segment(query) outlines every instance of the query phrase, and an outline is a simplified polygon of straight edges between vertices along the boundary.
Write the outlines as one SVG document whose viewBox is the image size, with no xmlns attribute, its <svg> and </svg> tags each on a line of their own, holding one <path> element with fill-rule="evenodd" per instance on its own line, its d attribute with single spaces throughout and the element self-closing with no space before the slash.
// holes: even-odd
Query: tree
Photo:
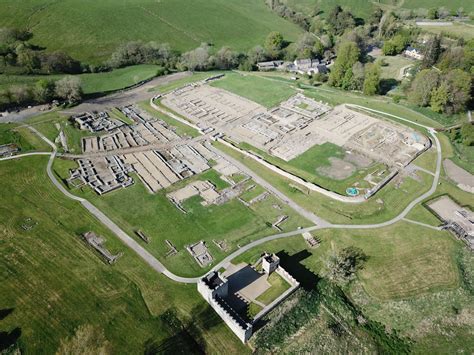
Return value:
<svg viewBox="0 0 474 355">
<path fill-rule="evenodd" d="M 471 93 L 472 87 L 471 76 L 467 73 L 459 69 L 454 69 L 445 74 L 443 78 L 447 85 L 447 90 L 449 94 L 448 101 L 445 106 L 443 111 L 448 114 L 458 113 L 466 109 L 467 104 L 471 98 Z"/>
<path fill-rule="evenodd" d="M 352 82 L 350 85 L 350 89 L 353 90 L 361 90 L 363 86 L 365 75 L 365 68 L 363 64 L 361 62 L 357 61 L 352 67 L 352 73 L 353 75 Z"/>
<path fill-rule="evenodd" d="M 363 268 L 364 264 L 368 259 L 367 255 L 359 248 L 351 246 L 343 249 L 338 253 L 332 252 L 325 262 L 326 276 L 332 281 L 339 284 L 344 284 L 354 279 L 357 271 Z"/>
<path fill-rule="evenodd" d="M 438 17 L 438 10 L 435 8 L 430 8 L 428 11 L 428 16 L 427 14 L 428 19 L 437 19 Z"/>
<path fill-rule="evenodd" d="M 111 353 L 110 345 L 108 341 L 105 337 L 103 331 L 90 325 L 81 325 L 76 331 L 73 337 L 61 340 L 60 345 L 55 355 L 106 355 Z"/>
<path fill-rule="evenodd" d="M 35 100 L 40 103 L 43 103 L 51 101 L 54 95 L 55 89 L 55 85 L 54 81 L 45 79 L 42 79 L 37 82 L 36 83 L 33 89 L 33 95 Z"/>
<path fill-rule="evenodd" d="M 419 72 L 414 79 L 411 85 L 408 97 L 409 101 L 417 105 L 422 107 L 426 106 L 430 103 L 433 90 L 438 87 L 440 79 L 440 75 L 437 70 L 431 69 L 424 69 Z"/>
<path fill-rule="evenodd" d="M 201 46 L 193 50 L 189 51 L 185 53 L 181 56 L 181 65 L 188 69 L 192 71 L 197 70 L 206 70 L 209 65 L 209 61 L 210 57 L 208 44 L 202 42 Z"/>
<path fill-rule="evenodd" d="M 425 69 L 428 68 L 432 67 L 437 61 L 441 53 L 441 40 L 440 36 L 433 36 L 428 42 L 425 48 L 423 55 L 424 55 L 421 66 Z"/>
<path fill-rule="evenodd" d="M 266 52 L 267 52 L 269 56 L 273 58 L 277 58 L 279 57 L 281 53 L 281 49 L 283 48 L 284 40 L 284 39 L 281 33 L 274 31 L 269 34 L 266 39 L 264 44 Z"/>
<path fill-rule="evenodd" d="M 470 122 L 466 122 L 462 124 L 460 131 L 461 137 L 462 139 L 462 143 L 467 146 L 474 146 L 474 124 L 473 126 Z"/>
<path fill-rule="evenodd" d="M 267 55 L 263 47 L 257 45 L 250 50 L 247 55 L 248 59 L 249 62 L 253 65 L 259 62 L 263 62 L 267 59 Z"/>
<path fill-rule="evenodd" d="M 432 110 L 436 112 L 443 112 L 446 106 L 449 101 L 449 94 L 448 89 L 449 91 L 448 85 L 446 81 L 443 81 L 438 88 L 433 89 L 431 96 L 430 105 Z"/>
<path fill-rule="evenodd" d="M 332 86 L 348 89 L 352 80 L 352 68 L 355 63 L 359 60 L 360 51 L 356 43 L 352 42 L 345 42 L 339 45 L 337 52 L 337 58 L 334 64 L 330 74 L 328 83 Z"/>
<path fill-rule="evenodd" d="M 379 65 L 374 63 L 368 63 L 365 68 L 365 79 L 363 85 L 363 91 L 365 95 L 370 95 L 370 96 L 374 95 L 378 92 L 379 88 L 381 70 Z"/>
<path fill-rule="evenodd" d="M 338 5 L 332 9 L 327 18 L 327 22 L 331 29 L 336 35 L 341 35 L 346 29 L 355 28 L 355 20 L 353 16 L 350 12 L 344 10 Z"/>
<path fill-rule="evenodd" d="M 80 101 L 82 97 L 82 93 L 81 82 L 79 78 L 71 76 L 67 76 L 56 82 L 55 92 L 56 96 L 65 100 L 70 104 L 74 104 Z"/>
<path fill-rule="evenodd" d="M 239 55 L 238 53 L 231 50 L 230 47 L 222 47 L 216 54 L 214 58 L 214 62 L 215 68 L 222 69 L 230 69 L 235 68 L 238 66 L 239 62 Z"/>
</svg>

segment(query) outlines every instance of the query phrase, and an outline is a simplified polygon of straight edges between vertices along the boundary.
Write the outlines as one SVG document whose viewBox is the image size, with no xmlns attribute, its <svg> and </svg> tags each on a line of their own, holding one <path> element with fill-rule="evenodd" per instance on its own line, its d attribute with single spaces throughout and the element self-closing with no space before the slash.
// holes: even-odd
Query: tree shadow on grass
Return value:
<svg viewBox="0 0 474 355">
<path fill-rule="evenodd" d="M 399 85 L 399 81 L 395 80 L 397 79 L 389 78 L 391 79 L 381 79 L 379 83 L 379 94 L 383 95 L 387 95 L 386 94 L 397 86 Z"/>
<path fill-rule="evenodd" d="M 21 336 L 22 332 L 20 327 L 17 327 L 10 331 L 0 331 L 0 352 L 1 352 L 7 349 L 16 344 Z M 0 309 L 0 320 L 4 319 L 11 314 L 14 310 L 14 308 L 8 308 L 4 309 Z"/>
</svg>

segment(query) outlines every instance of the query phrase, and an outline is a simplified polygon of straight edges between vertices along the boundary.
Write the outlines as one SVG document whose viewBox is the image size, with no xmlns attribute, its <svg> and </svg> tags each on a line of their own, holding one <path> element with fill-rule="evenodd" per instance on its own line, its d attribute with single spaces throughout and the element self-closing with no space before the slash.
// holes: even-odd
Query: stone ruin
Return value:
<svg viewBox="0 0 474 355">
<path fill-rule="evenodd" d="M 93 232 L 89 231 L 82 235 L 83 240 L 90 246 L 96 250 L 103 258 L 107 263 L 111 264 L 115 263 L 122 253 L 114 255 L 106 248 L 103 245 L 105 241 L 103 238 L 97 235 Z"/>
</svg>

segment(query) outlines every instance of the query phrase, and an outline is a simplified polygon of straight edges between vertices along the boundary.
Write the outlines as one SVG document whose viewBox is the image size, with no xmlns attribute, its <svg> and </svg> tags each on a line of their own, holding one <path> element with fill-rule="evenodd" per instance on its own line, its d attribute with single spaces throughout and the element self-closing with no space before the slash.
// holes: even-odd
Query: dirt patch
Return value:
<svg viewBox="0 0 474 355">
<path fill-rule="evenodd" d="M 343 180 L 353 175 L 356 170 L 357 170 L 355 165 L 345 160 L 334 157 L 329 158 L 330 165 L 328 166 L 320 167 L 316 169 L 318 173 L 324 176 L 337 180 Z"/>
<path fill-rule="evenodd" d="M 373 164 L 373 160 L 369 158 L 357 153 L 352 152 L 350 153 L 346 153 L 344 160 L 355 165 L 356 167 L 361 168 L 366 168 L 372 165 Z"/>
<path fill-rule="evenodd" d="M 448 159 L 445 159 L 443 163 L 444 167 L 449 178 L 458 184 L 457 186 L 463 190 L 469 192 L 474 193 L 474 176 L 465 170 L 455 164 L 455 163 Z"/>
</svg>

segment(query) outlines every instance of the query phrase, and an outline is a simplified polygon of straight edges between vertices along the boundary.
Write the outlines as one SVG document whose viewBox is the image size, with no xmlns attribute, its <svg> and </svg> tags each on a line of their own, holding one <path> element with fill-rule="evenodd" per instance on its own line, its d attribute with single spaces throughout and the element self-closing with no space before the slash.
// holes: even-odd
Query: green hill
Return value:
<svg viewBox="0 0 474 355">
<path fill-rule="evenodd" d="M 60 1 L 48 0 L 1 0 L 0 27 L 16 27 L 30 29 L 34 36 L 32 42 L 49 50 L 63 50 L 81 61 L 98 62 L 107 58 L 114 49 L 122 43 L 135 40 L 167 42 L 175 49 L 186 50 L 197 47 L 202 42 L 210 42 L 218 47 L 228 45 L 237 50 L 245 50 L 262 43 L 270 31 L 278 30 L 289 40 L 294 40 L 301 31 L 297 26 L 279 17 L 268 9 L 263 0 L 191 0 L 64 0 Z"/>
</svg>

